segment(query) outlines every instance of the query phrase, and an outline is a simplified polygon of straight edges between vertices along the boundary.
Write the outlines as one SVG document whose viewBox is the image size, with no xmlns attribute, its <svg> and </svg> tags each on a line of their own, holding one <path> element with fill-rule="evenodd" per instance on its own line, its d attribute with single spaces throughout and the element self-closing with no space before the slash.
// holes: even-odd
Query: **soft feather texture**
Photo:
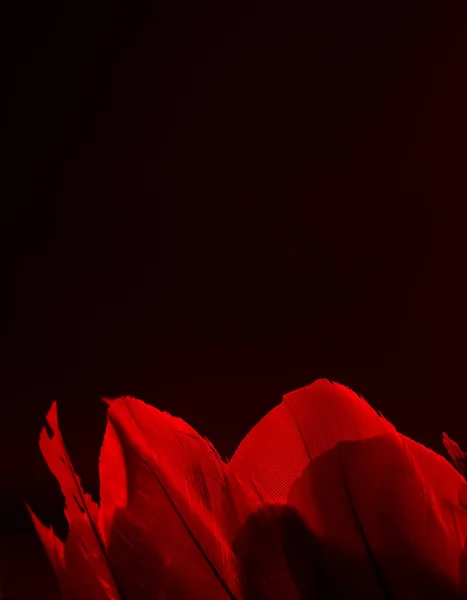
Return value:
<svg viewBox="0 0 467 600">
<path fill-rule="evenodd" d="M 63 543 L 32 514 L 34 523 L 55 569 L 65 599 L 102 600 L 177 599 L 212 600 L 300 600 L 306 598 L 467 598 L 467 484 L 462 474 L 441 457 L 404 436 L 357 395 L 341 385 L 321 380 L 289 394 L 250 431 L 228 464 L 222 460 L 211 445 L 184 422 L 130 397 L 109 401 L 108 420 L 100 457 L 101 502 L 97 507 L 84 492 L 68 458 L 58 426 L 56 404 L 52 405 L 39 443 L 46 462 L 60 484 L 66 500 L 66 514 L 70 527 L 68 539 Z M 463 454 L 451 439 L 450 453 L 457 464 Z"/>
</svg>

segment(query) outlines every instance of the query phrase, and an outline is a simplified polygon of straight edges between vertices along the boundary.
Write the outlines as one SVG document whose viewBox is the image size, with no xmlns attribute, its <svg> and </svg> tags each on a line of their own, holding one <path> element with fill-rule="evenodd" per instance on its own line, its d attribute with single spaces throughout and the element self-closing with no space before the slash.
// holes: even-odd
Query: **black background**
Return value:
<svg viewBox="0 0 467 600">
<path fill-rule="evenodd" d="M 5 154 L 2 164 L 1 302 L 2 370 L 0 429 L 0 528 L 3 568 L 0 584 L 11 598 L 29 598 L 39 584 L 45 599 L 54 593 L 53 578 L 23 506 L 26 499 L 41 518 L 64 531 L 61 496 L 38 451 L 37 440 L 49 404 L 56 399 L 68 449 L 87 489 L 98 495 L 97 454 L 106 420 L 102 396 L 133 395 L 184 418 L 228 457 L 252 425 L 281 399 L 282 394 L 324 376 L 357 390 L 403 432 L 441 452 L 442 430 L 467 447 L 463 346 L 466 335 L 464 237 L 467 14 L 462 2 L 346 2 L 324 2 L 105 3 L 101 2 L 23 4 L 2 19 L 2 138 Z"/>
</svg>

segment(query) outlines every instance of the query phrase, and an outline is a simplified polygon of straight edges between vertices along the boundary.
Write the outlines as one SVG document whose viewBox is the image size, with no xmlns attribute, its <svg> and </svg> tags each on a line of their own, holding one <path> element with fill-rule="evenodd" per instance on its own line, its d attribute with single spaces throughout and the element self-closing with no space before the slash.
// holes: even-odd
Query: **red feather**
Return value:
<svg viewBox="0 0 467 600">
<path fill-rule="evenodd" d="M 228 463 L 223 462 L 210 444 L 182 421 L 130 397 L 109 401 L 108 422 L 100 457 L 101 499 L 97 507 L 84 492 L 68 458 L 58 427 L 55 403 L 46 418 L 52 435 L 43 429 L 40 444 L 45 459 L 60 484 L 66 500 L 66 515 L 71 529 L 64 544 L 31 515 L 59 579 L 64 598 L 95 600 L 183 599 L 269 600 L 315 598 L 467 598 L 467 481 L 446 460 L 402 435 L 361 398 L 343 386 L 322 380 L 289 394 L 251 430 Z"/>
</svg>

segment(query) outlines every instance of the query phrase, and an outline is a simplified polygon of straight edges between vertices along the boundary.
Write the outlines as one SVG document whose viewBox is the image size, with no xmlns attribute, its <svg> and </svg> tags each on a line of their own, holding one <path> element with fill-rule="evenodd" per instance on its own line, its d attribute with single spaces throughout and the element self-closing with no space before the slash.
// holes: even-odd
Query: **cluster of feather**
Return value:
<svg viewBox="0 0 467 600">
<path fill-rule="evenodd" d="M 58 427 L 56 404 L 51 406 L 40 440 L 41 450 L 65 497 L 69 534 L 64 544 L 31 513 L 34 523 L 56 572 L 65 600 L 285 600 L 351 598 L 444 599 L 467 598 L 467 483 L 461 473 L 440 456 L 397 432 L 394 427 L 347 387 L 321 380 L 289 394 L 251 430 L 228 463 L 222 460 L 210 444 L 183 421 L 127 396 L 109 402 L 108 421 L 100 456 L 100 501 L 98 505 L 84 492 L 70 462 Z M 458 467 L 464 457 L 455 443 L 445 437 L 446 446 Z"/>
</svg>

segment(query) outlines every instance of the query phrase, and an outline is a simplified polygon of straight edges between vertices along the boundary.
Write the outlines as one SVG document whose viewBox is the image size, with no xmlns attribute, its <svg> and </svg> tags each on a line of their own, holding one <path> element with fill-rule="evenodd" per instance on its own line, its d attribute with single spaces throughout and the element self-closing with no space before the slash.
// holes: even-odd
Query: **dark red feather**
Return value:
<svg viewBox="0 0 467 600">
<path fill-rule="evenodd" d="M 228 600 L 330 598 L 467 598 L 467 483 L 461 474 L 442 457 L 398 433 L 394 427 L 347 387 L 321 380 L 285 396 L 282 403 L 265 416 L 243 440 L 230 462 L 224 462 L 209 443 L 182 421 L 130 397 L 109 401 L 108 422 L 100 457 L 101 499 L 98 507 L 84 492 L 68 458 L 57 424 L 56 404 L 49 410 L 47 427 L 42 431 L 40 444 L 45 460 L 58 480 L 66 500 L 66 515 L 71 528 L 64 544 L 32 514 L 32 518 L 58 576 L 64 599 L 111 600 L 163 599 Z"/>
</svg>

